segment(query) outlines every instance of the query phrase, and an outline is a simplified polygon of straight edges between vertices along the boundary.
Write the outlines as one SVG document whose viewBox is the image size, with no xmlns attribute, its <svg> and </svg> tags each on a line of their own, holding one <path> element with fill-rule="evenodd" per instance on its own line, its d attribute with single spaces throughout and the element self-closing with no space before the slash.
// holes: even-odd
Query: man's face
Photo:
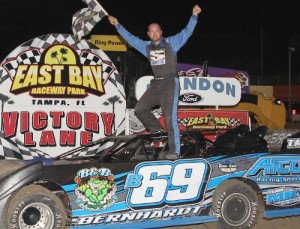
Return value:
<svg viewBox="0 0 300 229">
<path fill-rule="evenodd" d="M 161 41 L 162 33 L 162 31 L 159 25 L 155 23 L 148 25 L 148 33 L 147 31 L 148 36 L 153 42 L 158 43 Z"/>
</svg>

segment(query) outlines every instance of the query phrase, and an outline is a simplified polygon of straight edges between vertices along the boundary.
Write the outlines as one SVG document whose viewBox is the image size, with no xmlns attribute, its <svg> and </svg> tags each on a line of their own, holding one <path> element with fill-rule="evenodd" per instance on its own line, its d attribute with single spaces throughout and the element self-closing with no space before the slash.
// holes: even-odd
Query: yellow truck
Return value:
<svg viewBox="0 0 300 229">
<path fill-rule="evenodd" d="M 263 93 L 257 92 L 253 92 L 250 94 L 242 94 L 240 102 L 236 105 L 232 107 L 220 107 L 220 109 L 233 110 L 245 110 L 249 111 L 249 115 L 251 119 L 251 123 L 252 127 L 260 126 L 263 125 L 267 126 L 269 130 L 277 129 L 284 129 L 286 122 L 286 111 L 285 107 L 283 103 L 277 100 L 272 96 L 267 95 Z"/>
</svg>

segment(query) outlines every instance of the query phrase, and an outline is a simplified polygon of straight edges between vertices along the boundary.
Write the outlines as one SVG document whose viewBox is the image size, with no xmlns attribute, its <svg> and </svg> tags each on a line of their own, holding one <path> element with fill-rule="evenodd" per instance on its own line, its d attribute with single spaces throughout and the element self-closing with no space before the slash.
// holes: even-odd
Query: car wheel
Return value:
<svg viewBox="0 0 300 229">
<path fill-rule="evenodd" d="M 61 228 L 65 228 L 67 216 L 65 208 L 63 204 L 57 196 L 47 189 L 41 186 L 37 185 L 29 185 L 22 188 L 13 196 L 8 205 L 5 219 L 7 219 L 7 228 L 25 229 L 41 228 L 46 229 Z"/>
<path fill-rule="evenodd" d="M 219 219 L 220 228 L 224 229 L 235 228 L 243 229 L 246 228 L 251 228 L 255 225 L 258 220 L 260 216 L 260 209 L 259 205 L 261 202 L 256 192 L 248 185 L 240 181 L 236 180 L 228 180 L 219 186 L 216 190 L 213 197 L 213 201 L 212 205 L 214 213 Z"/>
</svg>

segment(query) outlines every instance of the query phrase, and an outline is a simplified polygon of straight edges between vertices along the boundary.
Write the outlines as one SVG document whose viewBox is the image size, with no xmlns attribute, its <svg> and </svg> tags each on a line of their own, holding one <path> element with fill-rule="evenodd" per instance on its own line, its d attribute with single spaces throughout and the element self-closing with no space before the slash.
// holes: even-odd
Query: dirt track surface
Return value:
<svg viewBox="0 0 300 229">
<path fill-rule="evenodd" d="M 253 228 L 256 229 L 289 229 L 300 228 L 300 216 L 298 217 L 294 217 L 278 218 L 270 220 L 266 220 L 266 219 L 263 220 Z M 206 224 L 202 224 L 189 226 L 173 227 L 167 227 L 165 228 L 172 229 L 217 229 L 221 229 L 215 224 L 217 223 L 208 223 Z"/>
</svg>

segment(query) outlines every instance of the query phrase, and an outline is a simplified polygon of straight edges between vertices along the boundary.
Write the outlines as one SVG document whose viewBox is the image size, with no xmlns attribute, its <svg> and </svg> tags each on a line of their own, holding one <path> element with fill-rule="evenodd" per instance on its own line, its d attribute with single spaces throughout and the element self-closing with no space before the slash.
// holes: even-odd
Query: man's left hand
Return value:
<svg viewBox="0 0 300 229">
<path fill-rule="evenodd" d="M 197 16 L 201 13 L 201 8 L 197 5 L 195 5 L 193 9 L 193 14 Z"/>
</svg>

